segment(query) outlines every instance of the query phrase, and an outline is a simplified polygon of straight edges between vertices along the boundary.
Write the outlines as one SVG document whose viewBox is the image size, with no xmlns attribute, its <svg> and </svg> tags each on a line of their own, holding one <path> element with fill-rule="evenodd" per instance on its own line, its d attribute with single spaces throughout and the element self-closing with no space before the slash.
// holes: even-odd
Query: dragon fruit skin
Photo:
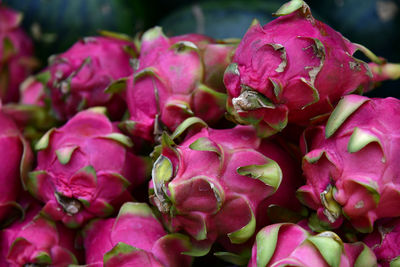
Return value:
<svg viewBox="0 0 400 267">
<path fill-rule="evenodd" d="M 288 3 L 281 7 L 274 15 L 281 16 L 262 27 L 257 21 L 253 23 L 238 46 L 231 64 L 227 69 L 224 76 L 224 80 L 228 93 L 227 109 L 232 120 L 241 124 L 252 124 L 256 126 L 260 136 L 266 137 L 280 131 L 286 127 L 287 123 L 292 123 L 303 126 L 308 126 L 311 122 L 329 114 L 341 96 L 349 94 L 354 91 L 365 91 L 372 88 L 372 75 L 367 64 L 353 57 L 354 52 L 361 46 L 351 43 L 340 34 L 325 24 L 313 18 L 309 8 L 304 2 L 295 0 Z"/>
<path fill-rule="evenodd" d="M 289 154 L 285 152 L 277 142 L 278 141 L 271 138 L 270 139 L 262 141 L 258 149 L 261 152 L 266 155 L 271 159 L 278 163 L 282 171 L 282 180 L 281 184 L 275 193 L 259 203 L 255 213 L 256 217 L 256 226 L 255 233 L 265 226 L 273 223 L 288 222 L 298 223 L 303 218 L 305 210 L 299 201 L 295 198 L 287 197 L 296 195 L 296 190 L 305 183 L 300 175 L 301 171 L 300 164 L 297 164 Z M 250 250 L 255 240 L 255 234 L 249 240 L 241 244 L 232 244 L 228 236 L 223 236 L 218 238 L 217 241 L 227 251 L 239 255 L 243 255 Z"/>
<path fill-rule="evenodd" d="M 78 264 L 78 259 L 80 259 L 80 252 L 75 249 L 74 245 L 76 233 L 59 223 L 56 223 L 40 215 L 41 206 L 36 203 L 30 206 L 23 221 L 17 221 L 7 228 L 0 232 L 0 254 L 0 267 L 36 266 L 35 264 L 42 266 L 53 266 L 66 267 L 70 264 Z"/>
<path fill-rule="evenodd" d="M 298 225 L 289 223 L 284 223 L 280 224 L 274 224 L 267 226 L 257 233 L 256 239 L 252 251 L 252 255 L 248 267 L 281 266 L 303 266 L 324 267 L 328 266 L 345 267 L 357 266 L 358 267 L 372 267 L 377 266 L 375 255 L 368 246 L 361 242 L 353 243 L 343 243 L 339 237 L 335 233 L 327 231 L 314 235 Z"/>
<path fill-rule="evenodd" d="M 372 232 L 374 221 L 380 218 L 400 216 L 400 183 L 399 178 L 400 170 L 398 164 L 393 164 L 393 160 L 400 156 L 400 141 L 399 137 L 400 121 L 398 117 L 392 115 L 400 112 L 400 101 L 394 98 L 374 99 L 356 95 L 348 95 L 341 100 L 331 115 L 325 127 L 321 126 L 308 128 L 305 132 L 301 147 L 305 155 L 303 159 L 303 172 L 308 184 L 298 189 L 298 196 L 303 203 L 317 211 L 318 218 L 332 227 L 338 227 L 345 217 L 359 232 Z"/>
<path fill-rule="evenodd" d="M 362 241 L 369 246 L 375 254 L 377 258 L 379 265 L 383 267 L 395 266 L 399 263 L 400 250 L 400 246 L 398 241 L 400 236 L 400 219 L 393 219 L 389 220 L 385 219 L 387 220 L 377 222 L 374 231 L 366 236 Z"/>
<path fill-rule="evenodd" d="M 46 96 L 45 91 L 45 87 L 42 82 L 38 81 L 34 76 L 30 76 L 32 77 L 29 77 L 21 84 L 20 89 L 20 100 L 19 102 L 20 104 L 37 106 L 41 107 L 45 107 L 45 98 Z"/>
<path fill-rule="evenodd" d="M 38 152 L 36 169 L 30 173 L 25 183 L 31 194 L 38 199 L 46 203 L 43 212 L 56 221 L 60 220 L 69 227 L 77 227 L 90 218 L 108 216 L 125 201 L 131 200 L 130 190 L 144 182 L 145 178 L 145 161 L 132 153 L 129 149 L 132 145 L 131 140 L 120 133 L 115 125 L 111 123 L 105 115 L 97 109 L 94 108 L 80 112 L 59 129 L 53 129 L 46 133 L 36 145 Z"/>
<path fill-rule="evenodd" d="M 16 201 L 22 188 L 21 181 L 21 177 L 26 177 L 33 159 L 33 155 L 29 143 L 25 140 L 12 119 L 7 116 L 2 112 L 0 106 L 0 150 L 2 151 L 0 154 L 1 161 L 0 168 L 0 221 L 9 217 L 9 212 L 12 207 L 17 207 L 19 206 Z"/>
<path fill-rule="evenodd" d="M 52 111 L 49 108 L 45 86 L 41 80 L 41 74 L 30 76 L 20 85 L 20 98 L 18 103 L 9 103 L 3 106 L 3 111 L 14 120 L 27 140 L 29 140 L 32 144 L 37 142 L 41 137 L 45 133 L 54 126 L 59 125 L 59 122 Z"/>
<path fill-rule="evenodd" d="M 32 71 L 35 65 L 35 61 L 33 59 L 33 44 L 31 40 L 20 26 L 22 18 L 21 14 L 11 9 L 0 4 L 0 84 L 0 98 L 3 103 L 14 102 L 18 102 L 19 92 L 19 86 Z"/>
<path fill-rule="evenodd" d="M 121 95 L 105 92 L 113 83 L 119 79 L 129 76 L 133 71 L 129 61 L 132 59 L 131 50 L 135 54 L 136 49 L 134 43 L 126 40 L 104 36 L 98 36 L 94 37 L 86 37 L 76 43 L 69 49 L 65 52 L 50 58 L 48 69 L 43 70 L 40 74 L 49 92 L 53 110 L 60 120 L 65 120 L 70 118 L 83 109 L 96 106 L 105 106 L 110 114 L 112 118 L 120 118 L 125 111 L 126 104 Z"/>
<path fill-rule="evenodd" d="M 290 181 L 291 177 L 285 177 L 291 170 L 281 170 L 279 164 L 270 158 L 285 158 L 285 152 L 274 144 L 261 144 L 261 140 L 257 137 L 254 128 L 247 126 L 237 126 L 233 129 L 217 130 L 209 128 L 204 128 L 199 132 L 178 145 L 164 146 L 162 153 L 153 166 L 152 183 L 150 190 L 150 199 L 163 214 L 163 218 L 172 231 L 178 231 L 182 230 L 206 247 L 211 244 L 219 238 L 228 237 L 231 244 L 242 244 L 252 237 L 259 222 L 258 208 L 262 205 L 267 208 L 269 203 L 265 202 L 277 189 L 285 191 L 285 185 L 291 188 Z M 295 188 L 286 191 L 293 194 Z M 268 210 L 261 210 L 263 214 Z M 295 200 L 292 206 L 296 206 Z"/>
<path fill-rule="evenodd" d="M 222 77 L 225 69 L 230 62 L 233 52 L 236 47 L 233 43 L 219 43 L 206 36 L 195 34 L 182 35 L 169 38 L 164 35 L 160 27 L 156 27 L 146 31 L 142 37 L 140 55 L 137 69 L 127 82 L 127 100 L 130 117 L 125 123 L 128 131 L 135 135 L 150 141 L 154 141 L 154 135 L 161 134 L 162 130 L 168 129 L 172 131 L 185 119 L 192 116 L 197 116 L 209 123 L 215 123 L 223 117 L 225 110 L 225 103 L 226 99 L 225 88 L 222 82 Z"/>
<path fill-rule="evenodd" d="M 192 261 L 191 257 L 180 253 L 190 250 L 191 246 L 188 238 L 181 234 L 167 234 L 162 225 L 155 216 L 149 206 L 145 203 L 127 202 L 121 208 L 117 218 L 95 220 L 91 222 L 84 228 L 83 233 L 84 238 L 83 242 L 86 249 L 86 265 L 95 267 L 104 265 L 108 267 L 117 266 L 151 266 L 178 267 L 190 266 Z"/>
</svg>

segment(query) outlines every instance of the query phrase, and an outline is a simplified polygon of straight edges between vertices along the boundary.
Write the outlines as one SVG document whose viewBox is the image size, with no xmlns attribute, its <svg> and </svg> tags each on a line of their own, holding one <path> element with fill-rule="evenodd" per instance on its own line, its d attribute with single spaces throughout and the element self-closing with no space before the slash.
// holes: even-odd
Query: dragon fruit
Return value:
<svg viewBox="0 0 400 267">
<path fill-rule="evenodd" d="M 374 63 L 370 63 L 369 66 L 374 77 L 374 82 L 379 82 L 387 80 L 396 80 L 400 78 L 400 64 L 388 63 L 380 64 Z"/>
<path fill-rule="evenodd" d="M 341 100 L 329 118 L 326 126 L 309 127 L 304 133 L 301 146 L 305 155 L 303 159 L 303 170 L 307 183 L 298 190 L 298 196 L 303 203 L 317 211 L 318 218 L 329 227 L 336 227 L 340 225 L 345 217 L 359 232 L 372 232 L 374 221 L 380 218 L 400 216 L 400 170 L 394 160 L 400 156 L 400 143 L 399 134 L 400 118 L 394 115 L 400 113 L 400 101 L 394 98 L 374 99 L 356 95 L 348 95 Z"/>
<path fill-rule="evenodd" d="M 191 246 L 189 238 L 181 234 L 167 234 L 162 225 L 155 216 L 149 206 L 144 203 L 127 202 L 121 208 L 117 218 L 95 220 L 89 223 L 83 230 L 85 253 L 86 251 L 86 264 L 93 267 L 102 266 L 110 267 L 115 266 L 140 266 L 179 267 L 190 266 L 192 260 L 190 256 L 184 255 L 182 253 L 190 250 Z"/>
<path fill-rule="evenodd" d="M 16 201 L 21 190 L 21 177 L 26 177 L 28 173 L 33 157 L 29 143 L 24 139 L 13 120 L 4 114 L 1 110 L 1 105 L 0 108 L 0 156 L 1 160 L 0 169 L 0 222 L 8 218 L 10 210 L 14 207 L 19 207 Z"/>
<path fill-rule="evenodd" d="M 80 257 L 79 252 L 74 248 L 75 232 L 58 223 L 53 222 L 40 214 L 41 205 L 31 204 L 24 220 L 15 222 L 9 227 L 0 232 L 0 267 L 6 267 L 35 266 L 49 266 L 66 267 L 70 264 L 77 264 Z"/>
<path fill-rule="evenodd" d="M 3 103 L 13 102 L 17 102 L 19 97 L 19 86 L 24 80 L 33 70 L 36 64 L 35 60 L 33 58 L 33 44 L 31 40 L 20 26 L 22 15 L 15 11 L 0 4 L 0 98 Z"/>
<path fill-rule="evenodd" d="M 400 236 L 400 219 L 392 219 L 390 220 L 386 219 L 378 222 L 373 232 L 367 235 L 362 241 L 369 246 L 373 251 L 377 258 L 379 265 L 383 267 L 398 266 L 400 259 L 400 246 L 398 241 Z"/>
<path fill-rule="evenodd" d="M 289 194 L 294 194 L 296 188 L 291 188 L 299 177 L 291 177 L 289 168 L 296 169 L 291 163 L 291 158 L 278 146 L 268 141 L 263 142 L 257 137 L 254 129 L 249 126 L 237 126 L 233 129 L 217 130 L 205 128 L 187 139 L 179 145 L 175 145 L 168 135 L 163 135 L 163 147 L 162 152 L 153 166 L 150 198 L 152 202 L 163 214 L 163 218 L 171 231 L 184 231 L 196 240 L 203 248 L 205 254 L 210 246 L 217 238 L 228 237 L 232 244 L 242 244 L 252 237 L 259 222 L 260 213 L 267 213 L 267 206 L 266 200 L 278 189 Z M 177 128 L 173 136 L 189 125 L 190 118 Z M 266 210 L 259 210 L 262 205 Z M 280 169 L 282 165 L 287 169 Z M 292 205 L 296 206 L 295 200 Z"/>
<path fill-rule="evenodd" d="M 133 154 L 129 149 L 133 144 L 129 138 L 121 134 L 118 130 L 98 108 L 94 108 L 80 112 L 59 129 L 52 129 L 43 136 L 36 145 L 38 152 L 36 169 L 30 173 L 25 183 L 29 191 L 32 195 L 45 203 L 43 211 L 46 215 L 56 221 L 60 220 L 69 227 L 77 227 L 90 218 L 108 216 L 125 201 L 131 200 L 130 190 L 142 183 L 145 178 L 145 160 Z"/>
<path fill-rule="evenodd" d="M 163 33 L 160 27 L 156 27 L 145 32 L 142 38 L 140 55 L 135 73 L 130 78 L 127 83 L 127 101 L 131 118 L 124 123 L 127 130 L 136 136 L 152 141 L 165 130 L 173 130 L 188 117 L 195 116 L 200 117 L 208 123 L 215 123 L 223 117 L 225 109 L 226 96 L 222 78 L 225 69 L 230 62 L 233 52 L 236 47 L 235 43 L 218 43 L 207 36 L 192 34 L 177 36 L 168 39 Z"/>
<path fill-rule="evenodd" d="M 288 222 L 297 223 L 302 220 L 308 215 L 307 211 L 295 197 L 288 196 L 295 196 L 296 190 L 305 183 L 300 174 L 301 173 L 300 162 L 299 164 L 287 153 L 282 151 L 282 147 L 275 137 L 268 140 L 263 140 L 257 150 L 263 153 L 278 163 L 282 171 L 283 175 L 281 184 L 276 192 L 259 203 L 256 212 L 256 225 L 255 232 L 258 232 L 263 227 L 270 224 L 277 223 Z M 248 255 L 255 240 L 255 234 L 245 242 L 240 244 L 232 244 L 228 236 L 226 235 L 218 238 L 217 241 L 222 247 L 222 251 L 216 252 L 213 254 L 224 260 L 241 266 L 247 264 L 248 260 Z"/>
<path fill-rule="evenodd" d="M 231 120 L 240 124 L 250 124 L 255 125 L 260 136 L 265 137 L 275 134 L 285 128 L 288 123 L 306 126 L 323 119 L 332 111 L 335 104 L 339 101 L 341 96 L 349 94 L 355 91 L 369 91 L 374 83 L 368 64 L 352 56 L 358 49 L 365 52 L 378 62 L 382 61 L 361 45 L 354 44 L 325 24 L 313 18 L 307 4 L 300 0 L 294 0 L 282 6 L 274 15 L 281 16 L 262 27 L 257 21 L 252 24 L 240 43 L 233 58 L 232 62 L 226 70 L 224 80 L 228 93 L 227 109 Z"/>
<path fill-rule="evenodd" d="M 126 105 L 121 95 L 106 91 L 114 84 L 119 82 L 118 80 L 128 76 L 133 72 L 130 63 L 131 58 L 136 55 L 136 49 L 134 43 L 120 38 L 114 38 L 110 36 L 85 37 L 73 45 L 70 49 L 63 53 L 50 58 L 50 66 L 39 74 L 41 83 L 42 81 L 46 86 L 44 90 L 48 92 L 55 115 L 61 120 L 65 120 L 70 118 L 80 111 L 86 108 L 96 106 L 103 106 L 107 107 L 110 116 L 117 119 L 121 117 L 125 110 Z M 31 86 L 38 86 L 35 82 Z M 25 91 L 33 91 L 25 88 Z"/>
<path fill-rule="evenodd" d="M 29 77 L 21 84 L 20 89 L 20 99 L 19 103 L 25 105 L 30 105 L 34 106 L 45 107 L 45 99 L 46 97 L 45 88 L 42 82 L 41 82 L 34 76 L 30 76 L 32 77 Z"/>
<path fill-rule="evenodd" d="M 267 226 L 257 233 L 256 240 L 252 250 L 251 259 L 247 267 L 282 266 L 304 266 L 323 267 L 327 266 L 344 267 L 373 267 L 377 266 L 375 255 L 368 246 L 361 242 L 351 243 L 343 243 L 341 239 L 333 232 L 327 231 L 314 235 L 297 224 L 283 223 L 281 224 L 275 224 Z"/>
<path fill-rule="evenodd" d="M 54 117 L 53 112 L 49 109 L 47 104 L 45 88 L 42 82 L 40 82 L 40 75 L 28 77 L 20 86 L 20 99 L 19 103 L 9 103 L 3 106 L 3 111 L 14 120 L 23 133 L 26 139 L 35 144 L 41 137 L 45 133 L 54 126 L 59 125 L 59 121 Z"/>
</svg>

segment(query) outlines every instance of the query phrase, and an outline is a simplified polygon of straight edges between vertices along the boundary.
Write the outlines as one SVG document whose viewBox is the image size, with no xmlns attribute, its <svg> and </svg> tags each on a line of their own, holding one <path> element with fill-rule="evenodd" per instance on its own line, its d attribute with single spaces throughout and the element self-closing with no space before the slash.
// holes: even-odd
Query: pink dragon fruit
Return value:
<svg viewBox="0 0 400 267">
<path fill-rule="evenodd" d="M 255 232 L 257 232 L 267 225 L 274 223 L 290 222 L 297 223 L 303 219 L 308 215 L 306 210 L 296 198 L 289 196 L 294 196 L 297 189 L 305 183 L 300 175 L 301 171 L 300 166 L 286 153 L 282 151 L 282 147 L 279 144 L 277 138 L 272 137 L 268 140 L 263 140 L 257 150 L 266 155 L 278 163 L 283 173 L 283 179 L 277 191 L 273 194 L 259 203 L 256 212 L 256 227 Z M 255 234 L 244 243 L 238 244 L 232 244 L 228 236 L 226 235 L 218 238 L 217 242 L 222 246 L 224 251 L 218 251 L 213 254 L 224 260 L 240 266 L 248 263 L 248 255 L 255 240 Z"/>
<path fill-rule="evenodd" d="M 18 196 L 22 188 L 21 183 L 21 177 L 26 177 L 28 173 L 33 157 L 29 143 L 24 139 L 13 120 L 4 114 L 1 110 L 1 105 L 0 108 L 0 163 L 0 212 L 0 222 L 8 218 L 10 214 L 10 210 L 14 207 L 20 207 L 16 202 Z"/>
<path fill-rule="evenodd" d="M 42 107 L 45 107 L 45 100 L 46 96 L 45 92 L 45 88 L 42 82 L 41 82 L 34 76 L 30 76 L 32 77 L 29 77 L 21 84 L 20 89 L 20 99 L 19 103 L 25 105 L 30 105 Z"/>
<path fill-rule="evenodd" d="M 229 62 L 236 46 L 232 43 L 218 43 L 207 36 L 191 34 L 167 38 L 162 32 L 161 27 L 156 27 L 145 32 L 142 38 L 140 55 L 137 69 L 127 82 L 127 97 L 128 107 L 131 118 L 125 122 L 125 126 L 132 134 L 151 141 L 164 130 L 173 130 L 188 117 L 197 116 L 209 123 L 215 123 L 223 117 L 225 110 L 226 94 L 222 79 L 223 73 Z"/>
<path fill-rule="evenodd" d="M 190 266 L 192 261 L 191 257 L 181 253 L 191 250 L 191 245 L 188 237 L 178 233 L 172 234 L 167 234 L 162 225 L 155 216 L 149 206 L 145 203 L 127 202 L 121 208 L 117 218 L 113 218 L 100 220 L 94 220 L 87 225 L 83 230 L 85 253 L 86 251 L 86 264 L 91 267 L 104 266 L 108 267 L 121 266 L 178 267 Z"/>
<path fill-rule="evenodd" d="M 3 106 L 3 111 L 14 120 L 23 133 L 24 136 L 32 143 L 37 142 L 43 134 L 53 127 L 59 124 L 52 111 L 48 107 L 46 97 L 45 88 L 42 82 L 38 81 L 43 78 L 39 75 L 29 77 L 20 85 L 20 99 L 19 103 L 9 103 Z"/>
<path fill-rule="evenodd" d="M 398 266 L 400 259 L 400 246 L 399 242 L 400 232 L 400 219 L 389 219 L 378 221 L 374 230 L 374 231 L 366 236 L 363 241 L 365 243 L 372 249 L 376 256 L 378 261 L 379 265 L 383 267 L 389 267 Z"/>
<path fill-rule="evenodd" d="M 130 190 L 143 182 L 145 178 L 145 161 L 132 153 L 129 149 L 133 144 L 129 138 L 121 134 L 118 130 L 98 108 L 94 108 L 80 112 L 59 129 L 52 129 L 43 136 L 35 146 L 38 151 L 36 171 L 31 172 L 25 182 L 28 189 L 33 196 L 46 203 L 43 212 L 52 219 L 58 221 L 60 220 L 69 227 L 77 227 L 90 218 L 108 216 L 124 202 L 131 199 Z"/>
<path fill-rule="evenodd" d="M 313 18 L 310 10 L 306 3 L 300 0 L 293 0 L 282 6 L 274 15 L 281 16 L 262 27 L 257 21 L 252 24 L 240 43 L 234 55 L 233 62 L 226 70 L 224 80 L 228 93 L 227 107 L 231 120 L 241 124 L 251 124 L 257 127 L 259 135 L 265 137 L 269 136 L 284 129 L 288 122 L 303 126 L 307 126 L 326 117 L 332 111 L 335 104 L 339 101 L 341 96 L 349 94 L 355 91 L 366 91 L 371 89 L 373 82 L 372 75 L 367 64 L 353 57 L 356 50 L 368 51 L 368 55 L 378 62 L 382 61 L 364 47 L 351 43 L 340 34 L 325 24 Z"/>
<path fill-rule="evenodd" d="M 20 26 L 22 15 L 15 11 L 0 4 L 0 98 L 3 103 L 14 102 L 18 101 L 19 95 L 19 86 L 32 71 L 36 64 L 33 58 L 33 45 L 31 40 Z"/>
<path fill-rule="evenodd" d="M 290 176 L 290 168 L 295 169 L 289 156 L 277 145 L 266 141 L 262 142 L 256 135 L 255 130 L 248 126 L 238 126 L 233 129 L 219 130 L 204 128 L 198 133 L 176 146 L 165 133 L 163 137 L 163 146 L 162 153 L 153 166 L 152 179 L 152 186 L 150 190 L 150 199 L 163 214 L 166 223 L 173 232 L 183 230 L 204 246 L 204 254 L 215 239 L 227 236 L 232 244 L 242 244 L 252 237 L 258 224 L 262 223 L 258 218 L 263 217 L 258 213 L 267 213 L 267 205 L 265 201 L 278 189 L 289 194 L 294 194 L 296 188 L 292 185 L 298 183 L 295 176 Z M 175 131 L 180 132 L 189 125 L 190 117 Z M 262 205 L 266 210 L 259 209 Z M 292 205 L 296 206 L 295 200 Z"/>
<path fill-rule="evenodd" d="M 53 222 L 40 214 L 40 205 L 32 204 L 29 209 L 24 220 L 16 222 L 9 227 L 0 232 L 0 267 L 41 266 L 49 266 L 66 267 L 72 264 L 78 264 L 79 252 L 74 248 L 75 232 L 58 223 Z"/>
<path fill-rule="evenodd" d="M 326 126 L 311 127 L 305 131 L 301 146 L 305 155 L 303 159 L 303 171 L 308 183 L 298 190 L 298 196 L 303 203 L 317 211 L 318 218 L 331 227 L 336 227 L 341 224 L 344 216 L 359 232 L 372 232 L 374 221 L 380 218 L 400 216 L 400 170 L 395 162 L 396 158 L 400 157 L 400 141 L 399 134 L 400 118 L 394 115 L 400 113 L 400 101 L 394 98 L 374 99 L 356 95 L 348 95 L 341 100 L 329 118 Z"/>
<path fill-rule="evenodd" d="M 22 133 L 25 138 L 31 143 L 35 143 L 50 129 L 60 123 L 52 116 L 47 108 L 34 105 L 23 105 L 16 103 L 8 103 L 2 107 L 3 113 L 12 118 Z"/>
<path fill-rule="evenodd" d="M 351 243 L 343 243 L 341 239 L 333 232 L 327 231 L 314 235 L 297 224 L 283 223 L 281 224 L 275 224 L 267 226 L 257 233 L 256 241 L 253 247 L 250 261 L 247 267 L 284 266 L 293 266 L 306 267 L 310 266 L 317 267 L 324 267 L 328 266 L 335 267 L 373 267 L 377 266 L 375 255 L 368 246 L 361 242 Z"/>
<path fill-rule="evenodd" d="M 114 118 L 120 118 L 125 111 L 125 103 L 121 95 L 106 91 L 120 79 L 129 76 L 133 71 L 130 65 L 130 61 L 136 50 L 134 43 L 121 38 L 105 37 L 87 37 L 74 44 L 70 49 L 63 53 L 50 58 L 50 64 L 47 69 L 43 70 L 40 74 L 39 82 L 43 82 L 46 86 L 44 91 L 48 91 L 53 109 L 57 117 L 61 120 L 65 120 L 71 117 L 84 108 L 96 106 L 106 106 L 110 115 Z M 28 93 L 36 90 L 37 83 L 32 83 L 31 86 L 35 86 L 36 89 L 25 88 L 22 93 Z M 23 96 L 24 101 L 33 102 L 28 96 Z M 35 92 L 35 96 L 39 95 Z"/>
</svg>

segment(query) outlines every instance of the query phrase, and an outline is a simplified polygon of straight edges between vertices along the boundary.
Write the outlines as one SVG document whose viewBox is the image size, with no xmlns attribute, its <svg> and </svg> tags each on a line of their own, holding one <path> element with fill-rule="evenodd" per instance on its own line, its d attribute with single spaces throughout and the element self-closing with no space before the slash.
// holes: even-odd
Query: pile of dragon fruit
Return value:
<svg viewBox="0 0 400 267">
<path fill-rule="evenodd" d="M 263 26 L 255 19 L 242 39 L 217 40 L 197 33 L 167 37 L 159 26 L 133 37 L 108 31 L 78 41 L 66 51 L 50 57 L 47 67 L 38 70 L 32 43 L 21 27 L 21 14 L 4 6 L 0 10 L 0 266 L 42 267 L 47 266 L 164 266 L 168 267 L 205 266 L 328 266 L 337 267 L 400 266 L 400 166 L 396 162 L 400 157 L 400 100 L 393 98 L 370 98 L 362 94 L 400 76 L 400 65 L 388 62 L 363 46 L 353 43 L 312 15 L 309 7 L 303 0 L 292 0 L 276 11 L 274 20 Z"/>
</svg>

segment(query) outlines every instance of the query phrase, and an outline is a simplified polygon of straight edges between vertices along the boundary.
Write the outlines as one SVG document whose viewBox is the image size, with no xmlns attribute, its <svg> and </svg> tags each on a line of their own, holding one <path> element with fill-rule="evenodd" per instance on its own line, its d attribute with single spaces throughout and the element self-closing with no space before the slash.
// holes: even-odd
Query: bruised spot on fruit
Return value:
<svg viewBox="0 0 400 267">
<path fill-rule="evenodd" d="M 349 65 L 350 69 L 358 71 L 361 71 L 361 68 L 360 63 L 351 61 L 350 60 Z"/>
<path fill-rule="evenodd" d="M 183 66 L 177 65 L 172 65 L 174 66 L 170 66 L 169 69 L 171 72 L 178 76 L 183 75 L 184 71 L 185 72 L 182 67 Z"/>
<path fill-rule="evenodd" d="M 323 27 L 318 28 L 319 31 L 322 36 L 328 36 L 328 33 L 326 31 Z"/>
<path fill-rule="evenodd" d="M 62 78 L 64 74 L 63 75 L 63 71 L 59 70 L 57 70 L 54 75 L 55 78 L 57 79 L 61 79 Z"/>
<path fill-rule="evenodd" d="M 319 65 L 317 66 L 306 66 L 305 69 L 310 71 L 309 72 L 310 81 L 312 88 L 314 85 L 314 83 L 318 74 L 321 70 L 324 64 L 326 56 L 325 48 L 323 44 L 320 40 L 316 38 L 299 36 L 298 38 L 304 39 L 313 42 L 313 43 L 308 46 L 303 48 L 302 50 L 305 51 L 311 48 L 312 48 L 312 58 L 310 59 L 315 59 L 315 58 L 319 59 Z M 319 100 L 318 98 L 317 103 Z"/>
<path fill-rule="evenodd" d="M 239 112 L 250 111 L 255 110 L 261 108 L 275 108 L 274 104 L 261 94 L 255 91 L 251 90 L 245 90 L 237 97 L 232 99 L 232 103 L 234 107 L 235 110 Z"/>
<path fill-rule="evenodd" d="M 182 41 L 182 43 L 179 43 L 176 48 L 176 50 L 179 54 L 179 52 L 183 52 L 185 49 L 185 45 Z"/>
<path fill-rule="evenodd" d="M 360 200 L 361 201 L 357 202 L 355 206 L 354 207 L 354 208 L 359 209 L 363 208 L 364 206 L 364 201 Z"/>
<path fill-rule="evenodd" d="M 60 89 L 63 94 L 68 94 L 70 90 L 70 83 L 67 81 L 61 81 L 60 84 Z"/>
<path fill-rule="evenodd" d="M 312 48 L 313 52 L 313 53 L 316 57 L 321 59 L 322 58 L 325 56 L 325 52 L 323 46 L 322 47 L 315 44 L 312 44 L 306 47 L 302 48 L 302 50 L 306 50 Z"/>
<path fill-rule="evenodd" d="M 64 196 L 57 192 L 55 194 L 57 202 L 62 206 L 65 212 L 69 215 L 74 215 L 78 213 L 79 213 L 82 208 L 82 204 L 77 199 L 71 198 Z"/>
</svg>

